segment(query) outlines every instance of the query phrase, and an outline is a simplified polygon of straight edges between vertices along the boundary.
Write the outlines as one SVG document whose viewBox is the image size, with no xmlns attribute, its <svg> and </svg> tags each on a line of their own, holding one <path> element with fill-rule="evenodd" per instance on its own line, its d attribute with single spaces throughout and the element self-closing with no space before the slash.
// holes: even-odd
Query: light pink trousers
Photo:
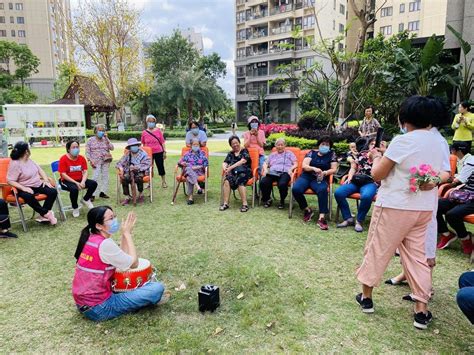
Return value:
<svg viewBox="0 0 474 355">
<path fill-rule="evenodd" d="M 399 249 L 403 269 L 415 300 L 427 303 L 430 297 L 432 284 L 431 279 L 431 270 L 426 261 L 425 244 L 427 227 L 432 217 L 432 211 L 414 211 L 386 208 L 375 206 L 372 215 L 362 264 L 356 273 L 358 279 L 361 283 L 370 287 L 374 287 L 379 285 L 386 269 L 397 248 Z"/>
</svg>

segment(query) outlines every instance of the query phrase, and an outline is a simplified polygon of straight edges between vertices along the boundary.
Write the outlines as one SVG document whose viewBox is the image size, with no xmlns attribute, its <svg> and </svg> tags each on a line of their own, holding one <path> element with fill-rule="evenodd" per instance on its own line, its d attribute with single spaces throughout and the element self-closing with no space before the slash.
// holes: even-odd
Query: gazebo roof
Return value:
<svg viewBox="0 0 474 355">
<path fill-rule="evenodd" d="M 85 106 L 85 111 L 96 112 L 113 112 L 116 108 L 112 101 L 104 93 L 92 79 L 88 77 L 80 75 L 76 75 L 67 90 L 62 99 L 57 100 L 52 104 L 81 104 Z M 78 98 L 78 102 L 76 102 L 76 95 Z"/>
</svg>

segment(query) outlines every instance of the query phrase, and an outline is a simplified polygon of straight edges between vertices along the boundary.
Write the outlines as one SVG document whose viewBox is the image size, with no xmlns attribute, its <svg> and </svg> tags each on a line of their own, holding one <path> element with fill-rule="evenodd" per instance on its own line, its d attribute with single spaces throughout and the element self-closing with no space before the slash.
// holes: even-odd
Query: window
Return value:
<svg viewBox="0 0 474 355">
<path fill-rule="evenodd" d="M 13 10 L 13 3 L 9 3 L 9 9 L 12 10 Z"/>
<path fill-rule="evenodd" d="M 17 17 L 17 23 L 20 24 L 24 24 L 25 22 L 24 21 L 24 17 Z"/>
<path fill-rule="evenodd" d="M 11 30 L 11 37 L 16 37 L 16 35 L 15 30 Z"/>
<path fill-rule="evenodd" d="M 0 3 L 0 10 L 3 10 L 4 8 L 4 3 Z"/>
<path fill-rule="evenodd" d="M 390 25 L 388 26 L 386 26 L 380 27 L 380 33 L 381 33 L 386 36 L 392 34 L 392 26 Z"/>
<path fill-rule="evenodd" d="M 20 11 L 23 10 L 23 4 L 21 3 L 16 3 L 15 6 L 16 10 Z"/>
<path fill-rule="evenodd" d="M 409 11 L 412 12 L 416 11 L 420 11 L 421 7 L 421 0 L 416 0 L 414 1 L 409 3 Z"/>
<path fill-rule="evenodd" d="M 336 22 L 337 21 L 333 20 L 333 30 L 336 30 Z"/>
<path fill-rule="evenodd" d="M 236 17 L 237 23 L 241 23 L 246 21 L 246 18 L 245 11 L 240 11 L 242 12 L 238 12 Z"/>
<path fill-rule="evenodd" d="M 344 47 L 343 43 L 339 43 L 338 46 L 338 50 L 339 52 L 343 52 L 344 51 Z"/>
<path fill-rule="evenodd" d="M 340 4 L 340 7 L 339 12 L 344 15 L 345 13 L 345 6 L 342 4 Z"/>
<path fill-rule="evenodd" d="M 344 33 L 344 29 L 345 31 L 344 26 L 343 24 L 339 24 L 339 31 L 340 33 Z"/>
<path fill-rule="evenodd" d="M 393 7 L 389 6 L 391 7 L 385 7 L 381 9 L 381 17 L 383 17 L 392 16 L 393 14 Z"/>
<path fill-rule="evenodd" d="M 405 4 L 403 3 L 401 4 L 400 5 L 399 12 L 402 13 L 406 12 L 405 11 Z"/>
<path fill-rule="evenodd" d="M 6 30 L 0 30 L 0 37 L 6 37 Z"/>
<path fill-rule="evenodd" d="M 26 33 L 25 30 L 18 30 L 18 37 L 26 37 Z"/>
<path fill-rule="evenodd" d="M 333 9 L 336 10 L 336 0 L 334 0 L 333 3 Z"/>
<path fill-rule="evenodd" d="M 5 23 L 5 17 L 4 16 L 0 16 L 0 23 Z"/>
<path fill-rule="evenodd" d="M 411 31 L 418 31 L 419 29 L 419 25 L 420 21 L 411 21 L 413 22 L 408 22 L 408 30 Z"/>
<path fill-rule="evenodd" d="M 398 32 L 399 30 L 399 32 L 403 32 L 404 30 L 404 23 L 400 23 L 399 26 Z"/>
<path fill-rule="evenodd" d="M 237 48 L 237 58 L 241 58 L 245 57 L 245 48 Z"/>
<path fill-rule="evenodd" d="M 309 28 L 313 28 L 315 24 L 315 19 L 314 15 L 310 15 L 303 18 L 303 28 L 305 29 Z"/>
<path fill-rule="evenodd" d="M 306 58 L 306 68 L 311 68 L 314 64 L 314 57 L 310 57 Z"/>
</svg>

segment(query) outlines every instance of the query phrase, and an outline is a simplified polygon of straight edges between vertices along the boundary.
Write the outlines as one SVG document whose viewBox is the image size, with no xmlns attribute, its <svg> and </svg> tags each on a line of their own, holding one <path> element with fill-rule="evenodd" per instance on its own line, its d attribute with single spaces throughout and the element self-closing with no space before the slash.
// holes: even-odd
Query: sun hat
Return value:
<svg viewBox="0 0 474 355">
<path fill-rule="evenodd" d="M 251 115 L 248 119 L 248 123 L 251 123 L 253 120 L 257 120 L 259 123 L 259 120 L 257 116 L 252 115 L 252 117 Z"/>
<path fill-rule="evenodd" d="M 139 141 L 135 138 L 131 138 L 127 140 L 127 144 L 126 148 L 128 149 L 129 147 L 137 145 L 141 145 L 141 142 Z"/>
</svg>

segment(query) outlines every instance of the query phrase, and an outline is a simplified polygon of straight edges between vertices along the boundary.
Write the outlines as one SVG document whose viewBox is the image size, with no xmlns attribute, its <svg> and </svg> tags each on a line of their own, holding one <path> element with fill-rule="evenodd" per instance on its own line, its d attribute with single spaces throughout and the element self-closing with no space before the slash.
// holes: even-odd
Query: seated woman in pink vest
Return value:
<svg viewBox="0 0 474 355">
<path fill-rule="evenodd" d="M 95 321 L 102 321 L 114 318 L 149 305 L 162 304 L 169 300 L 169 294 L 165 293 L 163 284 L 159 282 L 150 282 L 132 291 L 121 293 L 112 293 L 111 280 L 114 274 L 115 268 L 123 270 L 137 267 L 138 259 L 132 236 L 132 231 L 136 221 L 136 215 L 131 211 L 120 227 L 120 223 L 111 208 L 107 206 L 100 206 L 90 209 L 87 215 L 88 224 L 82 231 L 75 254 L 77 262 L 72 287 L 73 296 L 79 312 L 89 319 Z M 111 236 L 121 230 L 121 241 L 119 247 Z"/>
</svg>

